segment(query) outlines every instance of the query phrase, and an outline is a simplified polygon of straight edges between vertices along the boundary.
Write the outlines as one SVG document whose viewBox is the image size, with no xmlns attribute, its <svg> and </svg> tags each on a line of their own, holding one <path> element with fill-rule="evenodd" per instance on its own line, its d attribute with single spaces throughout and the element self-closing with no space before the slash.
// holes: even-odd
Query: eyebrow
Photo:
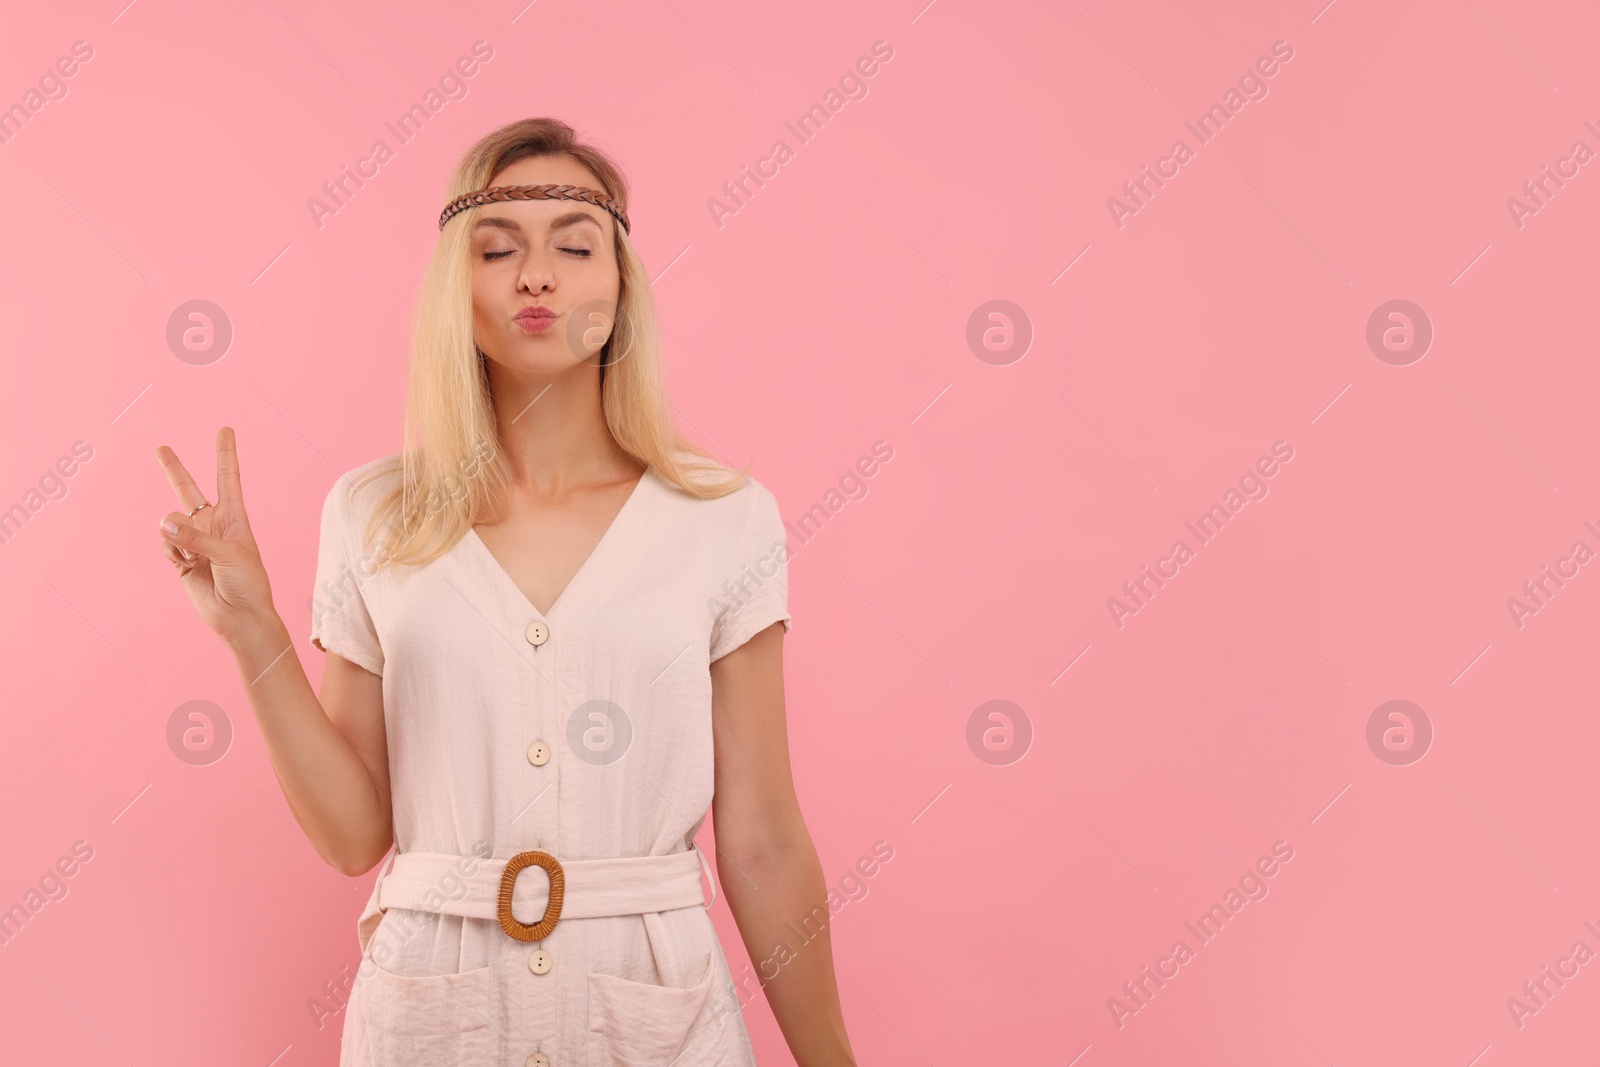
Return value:
<svg viewBox="0 0 1600 1067">
<path fill-rule="evenodd" d="M 582 210 L 576 210 L 559 216 L 551 221 L 550 229 L 554 230 L 585 221 L 589 222 L 603 232 L 603 228 L 594 215 Z M 521 233 L 522 227 L 515 220 L 508 217 L 484 215 L 480 216 L 473 227 L 474 231 L 483 227 L 494 227 Z"/>
</svg>

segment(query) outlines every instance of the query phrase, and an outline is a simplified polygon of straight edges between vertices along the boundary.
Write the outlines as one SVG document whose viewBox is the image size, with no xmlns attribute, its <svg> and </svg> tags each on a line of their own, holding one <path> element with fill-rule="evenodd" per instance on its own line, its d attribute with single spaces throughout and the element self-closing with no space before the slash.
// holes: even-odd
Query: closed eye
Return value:
<svg viewBox="0 0 1600 1067">
<path fill-rule="evenodd" d="M 487 261 L 493 261 L 516 253 L 516 249 L 496 252 L 487 252 L 483 254 L 483 259 Z M 591 258 L 593 253 L 590 249 L 577 249 L 563 248 L 559 250 L 584 258 Z"/>
</svg>

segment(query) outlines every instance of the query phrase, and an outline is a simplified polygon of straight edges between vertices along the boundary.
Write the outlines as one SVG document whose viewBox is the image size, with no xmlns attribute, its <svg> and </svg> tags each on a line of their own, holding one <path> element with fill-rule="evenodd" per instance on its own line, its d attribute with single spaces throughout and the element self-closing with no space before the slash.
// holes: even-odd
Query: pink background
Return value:
<svg viewBox="0 0 1600 1067">
<path fill-rule="evenodd" d="M 7 386 L 0 398 L 0 508 L 19 503 L 79 440 L 93 454 L 0 550 L 5 706 L 0 751 L 0 907 L 10 908 L 78 840 L 94 853 L 0 953 L 1 1056 L 16 1063 L 334 1064 L 341 1021 L 318 1028 L 307 1002 L 358 958 L 354 923 L 374 876 L 346 879 L 321 861 L 289 816 L 232 659 L 191 610 L 158 546 L 156 523 L 175 503 L 152 452 L 169 443 L 210 488 L 217 426 L 237 428 L 247 502 L 283 615 L 316 682 L 324 660 L 306 641 L 319 507 L 336 474 L 398 447 L 408 321 L 450 165 L 489 128 L 532 114 L 562 117 L 618 155 L 635 183 L 631 217 L 663 311 L 671 392 L 684 426 L 772 487 L 788 520 L 835 507 L 822 532 L 791 541 L 790 733 L 800 795 L 831 886 L 881 839 L 895 851 L 833 924 L 843 1007 L 862 1064 L 1593 1064 L 1600 1055 L 1600 961 L 1592 960 L 1519 1026 L 1506 1002 L 1581 941 L 1599 952 L 1600 862 L 1594 846 L 1595 662 L 1600 580 L 1590 562 L 1520 628 L 1506 602 L 1600 525 L 1594 455 L 1596 161 L 1519 226 L 1506 203 L 1581 140 L 1600 151 L 1600 13 L 1579 0 L 1391 3 L 819 3 L 778 9 L 708 0 L 587 5 L 212 4 L 114 1 L 21 7 L 0 26 L 0 105 L 19 101 L 81 39 L 94 54 L 0 151 Z M 215 702 L 235 729 L 224 759 L 192 767 L 168 748 L 167 721 L 188 700 Z M 1368 318 L 1396 298 L 1419 305 L 1435 331 L 1423 358 L 1396 366 L 1367 346 Z M 235 332 L 223 358 L 193 366 L 165 338 L 173 311 L 197 298 L 218 304 Z M 1367 743 L 1368 718 L 1393 698 L 1418 704 L 1434 732 L 1422 759 L 1392 765 Z M 481 39 L 494 55 L 407 145 L 384 129 Z M 1294 53 L 1208 145 L 1185 129 L 1280 40 Z M 1185 530 L 1279 440 L 1294 453 L 1209 544 Z M 881 39 L 894 53 L 809 144 L 786 129 Z M 1281 840 L 1294 854 L 1208 945 L 1186 929 Z M 1033 733 L 990 764 L 968 742 L 969 719 L 989 700 L 1013 701 Z M 320 229 L 306 204 L 382 137 L 396 154 Z M 1106 603 L 1183 538 L 1197 551 L 1142 609 L 1117 625 Z M 1182 138 L 1195 155 L 1119 228 L 1106 202 Z M 707 203 L 782 137 L 795 156 L 720 227 Z M 991 299 L 1019 306 L 1033 338 L 981 360 L 966 335 Z M 1194 955 L 1121 1026 L 1107 1003 L 1182 938 Z M 791 1062 L 764 1001 L 745 1011 L 763 1065 Z M 736 976 L 748 959 L 720 894 L 714 913 Z M 894 456 L 857 484 L 847 476 L 880 440 Z"/>
</svg>

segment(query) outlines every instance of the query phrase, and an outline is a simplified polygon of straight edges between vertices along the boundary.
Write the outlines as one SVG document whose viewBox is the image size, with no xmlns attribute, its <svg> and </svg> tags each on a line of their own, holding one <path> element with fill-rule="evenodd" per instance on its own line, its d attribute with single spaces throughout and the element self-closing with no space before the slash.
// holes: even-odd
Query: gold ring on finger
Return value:
<svg viewBox="0 0 1600 1067">
<path fill-rule="evenodd" d="M 202 503 L 188 513 L 191 518 L 201 509 L 212 506 L 209 502 L 203 500 Z"/>
</svg>

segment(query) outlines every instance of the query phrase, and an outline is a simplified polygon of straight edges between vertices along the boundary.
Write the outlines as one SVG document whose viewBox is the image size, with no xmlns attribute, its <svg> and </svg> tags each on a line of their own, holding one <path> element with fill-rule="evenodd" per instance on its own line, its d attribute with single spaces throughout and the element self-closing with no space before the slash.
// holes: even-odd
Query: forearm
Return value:
<svg viewBox="0 0 1600 1067">
<path fill-rule="evenodd" d="M 282 790 L 302 831 L 325 860 L 345 874 L 360 874 L 380 858 L 390 841 L 390 813 L 382 809 L 370 774 L 347 739 L 334 726 L 311 687 L 287 629 L 275 612 L 228 642 L 236 658 L 244 686 Z"/>
<path fill-rule="evenodd" d="M 768 847 L 719 858 L 720 880 L 749 955 L 756 966 L 768 1002 L 799 1067 L 856 1067 L 844 1025 L 831 953 L 831 915 L 821 866 L 809 834 L 797 817 L 790 831 Z"/>
</svg>

